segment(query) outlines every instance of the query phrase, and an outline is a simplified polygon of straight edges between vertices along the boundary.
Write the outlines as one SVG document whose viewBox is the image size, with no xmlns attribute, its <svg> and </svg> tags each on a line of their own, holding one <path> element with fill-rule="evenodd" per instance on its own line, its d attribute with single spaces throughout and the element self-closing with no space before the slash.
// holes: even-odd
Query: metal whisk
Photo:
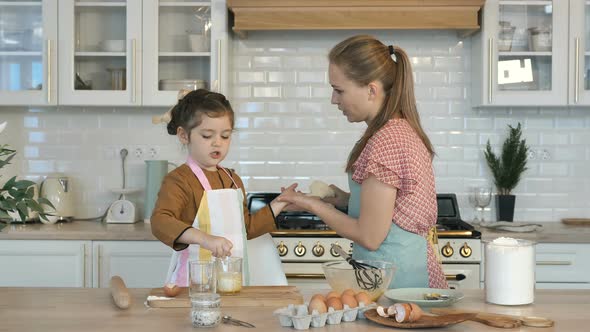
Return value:
<svg viewBox="0 0 590 332">
<path fill-rule="evenodd" d="M 383 279 L 382 270 L 372 265 L 360 262 L 353 259 L 338 245 L 332 243 L 332 248 L 352 266 L 354 270 L 357 284 L 360 288 L 364 290 L 371 291 L 375 290 L 380 287 L 383 283 Z"/>
</svg>

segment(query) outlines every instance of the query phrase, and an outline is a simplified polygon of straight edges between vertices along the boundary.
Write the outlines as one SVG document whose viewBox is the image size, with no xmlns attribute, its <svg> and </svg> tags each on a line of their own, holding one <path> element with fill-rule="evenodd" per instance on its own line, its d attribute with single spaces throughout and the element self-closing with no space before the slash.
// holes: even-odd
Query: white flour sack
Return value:
<svg viewBox="0 0 590 332">
<path fill-rule="evenodd" d="M 520 305 L 533 303 L 534 299 L 535 281 L 535 243 L 527 240 L 501 237 L 485 243 L 485 285 L 486 301 L 490 303 L 505 305 Z"/>
</svg>

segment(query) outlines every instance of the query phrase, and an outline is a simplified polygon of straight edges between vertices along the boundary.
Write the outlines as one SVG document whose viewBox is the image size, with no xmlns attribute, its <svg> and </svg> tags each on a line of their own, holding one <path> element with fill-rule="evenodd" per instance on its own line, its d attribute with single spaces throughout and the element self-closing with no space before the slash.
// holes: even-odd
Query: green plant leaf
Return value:
<svg viewBox="0 0 590 332">
<path fill-rule="evenodd" d="M 5 190 L 7 190 L 13 187 L 15 182 L 16 182 L 16 176 L 14 176 L 8 180 L 4 185 L 2 188 L 3 192 Z"/>
<path fill-rule="evenodd" d="M 28 180 L 21 180 L 15 182 L 14 187 L 18 189 L 27 189 L 35 184 L 35 182 Z"/>
<path fill-rule="evenodd" d="M 500 195 L 508 195 L 516 187 L 520 180 L 523 172 L 527 170 L 526 164 L 527 160 L 528 147 L 526 144 L 526 140 L 522 139 L 522 129 L 519 122 L 516 128 L 509 125 L 509 135 L 503 143 L 500 156 L 496 156 L 493 151 L 489 139 L 484 152 L 485 158 L 494 178 L 494 183 Z"/>
<path fill-rule="evenodd" d="M 55 210 L 55 206 L 47 199 L 43 197 L 40 197 L 38 200 L 38 201 L 40 204 L 49 206 Z"/>
<path fill-rule="evenodd" d="M 21 221 L 25 221 L 27 219 L 28 215 L 28 210 L 26 205 L 24 201 L 21 201 L 17 203 L 17 210 L 19 215 L 21 219 Z"/>
<path fill-rule="evenodd" d="M 43 207 L 39 204 L 33 200 L 28 200 L 27 203 L 27 205 L 30 209 L 40 213 L 43 213 L 44 211 Z"/>
</svg>

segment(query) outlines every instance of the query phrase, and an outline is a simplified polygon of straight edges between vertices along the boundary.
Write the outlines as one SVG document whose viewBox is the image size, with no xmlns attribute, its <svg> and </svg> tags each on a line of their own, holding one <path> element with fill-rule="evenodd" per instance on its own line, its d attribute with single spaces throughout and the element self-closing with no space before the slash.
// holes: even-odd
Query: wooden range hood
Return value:
<svg viewBox="0 0 590 332">
<path fill-rule="evenodd" d="M 461 35 L 468 35 L 478 30 L 479 26 L 478 13 L 486 0 L 227 0 L 227 6 L 234 15 L 234 31 L 245 38 L 247 31 L 266 30 L 343 30 L 348 29 L 357 30 L 380 29 L 440 29 L 459 30 Z"/>
</svg>

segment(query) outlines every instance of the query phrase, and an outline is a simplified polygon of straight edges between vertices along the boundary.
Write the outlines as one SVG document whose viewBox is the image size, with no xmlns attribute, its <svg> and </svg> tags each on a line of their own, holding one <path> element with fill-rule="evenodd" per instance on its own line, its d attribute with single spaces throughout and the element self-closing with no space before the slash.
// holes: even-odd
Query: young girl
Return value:
<svg viewBox="0 0 590 332">
<path fill-rule="evenodd" d="M 317 215 L 331 228 L 341 236 L 354 241 L 353 258 L 357 260 L 380 260 L 393 262 L 397 267 L 396 275 L 388 288 L 417 287 L 448 288 L 441 266 L 429 241 L 429 231 L 435 226 L 437 219 L 437 205 L 432 160 L 434 153 L 432 145 L 421 126 L 414 95 L 411 62 L 404 50 L 397 46 L 387 46 L 371 36 L 361 35 L 349 38 L 339 43 L 330 51 L 328 72 L 333 91 L 331 103 L 337 105 L 349 122 L 365 122 L 367 127 L 362 137 L 352 149 L 346 167 L 349 179 L 350 193 L 345 192 L 334 186 L 336 197 L 325 202 L 297 193 L 289 193 L 280 198 Z M 333 207 L 348 208 L 348 216 Z"/>
<path fill-rule="evenodd" d="M 187 93 L 172 109 L 167 129 L 169 134 L 178 136 L 180 141 L 188 150 L 187 162 L 169 173 L 163 180 L 151 219 L 152 232 L 156 238 L 177 251 L 181 251 L 191 245 L 192 250 L 191 259 L 207 259 L 211 256 L 220 257 L 233 255 L 241 257 L 246 255 L 245 237 L 252 239 L 276 229 L 274 216 L 279 213 L 287 204 L 276 200 L 253 215 L 248 212 L 243 183 L 239 176 L 231 170 L 218 166 L 227 155 L 234 126 L 234 113 L 228 100 L 221 94 L 202 89 Z M 184 257 L 179 259 L 180 264 L 171 264 L 167 282 L 171 282 L 186 287 L 185 261 L 189 250 L 183 250 Z M 296 185 L 292 185 L 285 191 L 293 191 Z M 169 280 L 176 279 L 175 274 L 182 280 Z"/>
</svg>

